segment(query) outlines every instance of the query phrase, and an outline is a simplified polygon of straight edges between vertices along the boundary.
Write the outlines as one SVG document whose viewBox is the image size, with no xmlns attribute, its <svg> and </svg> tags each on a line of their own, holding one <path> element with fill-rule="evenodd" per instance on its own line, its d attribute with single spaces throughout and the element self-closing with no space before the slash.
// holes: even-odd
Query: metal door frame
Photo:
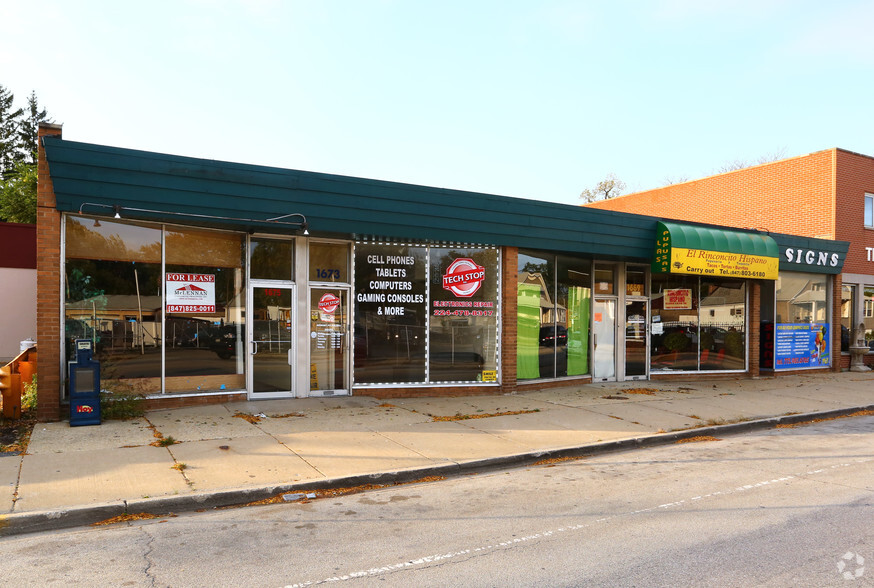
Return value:
<svg viewBox="0 0 874 588">
<path fill-rule="evenodd" d="M 297 347 L 295 334 L 299 314 L 296 295 L 296 286 L 294 282 L 272 280 L 250 279 L 247 286 L 246 321 L 247 356 L 246 361 L 246 370 L 247 400 L 296 398 L 295 384 Z M 252 291 L 256 288 L 277 288 L 287 290 L 291 292 L 291 321 L 290 356 L 292 360 L 289 364 L 290 368 L 289 387 L 288 391 L 265 392 L 254 392 L 254 357 L 257 350 L 254 339 L 254 296 Z"/>
<path fill-rule="evenodd" d="M 344 377 L 343 388 L 311 390 L 307 385 L 307 397 L 323 397 L 348 396 L 352 394 L 352 327 L 353 323 L 352 314 L 352 287 L 345 283 L 310 283 L 307 288 L 307 313 L 314 311 L 311 306 L 313 290 L 337 290 L 345 292 L 346 297 L 345 308 L 346 323 L 345 328 L 344 357 Z M 309 325 L 307 329 L 308 333 L 306 349 L 307 362 L 312 368 L 312 329 Z"/>
</svg>

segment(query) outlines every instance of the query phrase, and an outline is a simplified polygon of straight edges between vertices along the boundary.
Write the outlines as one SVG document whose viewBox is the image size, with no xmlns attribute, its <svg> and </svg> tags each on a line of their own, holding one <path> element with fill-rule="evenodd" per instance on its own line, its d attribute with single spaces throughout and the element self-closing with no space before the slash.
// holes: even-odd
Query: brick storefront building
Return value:
<svg viewBox="0 0 874 588">
<path fill-rule="evenodd" d="M 874 157 L 839 149 L 829 149 L 818 152 L 602 201 L 587 205 L 591 208 L 634 213 L 806 236 L 814 238 L 847 241 L 850 245 L 842 273 L 832 281 L 835 294 L 833 317 L 835 325 L 841 323 L 841 339 L 846 352 L 847 343 L 855 343 L 862 322 L 866 344 L 874 345 Z M 850 358 L 845 352 L 842 363 L 846 368 Z"/>
<path fill-rule="evenodd" d="M 826 280 L 840 272 L 848 243 L 713 225 L 662 222 L 660 218 L 477 193 L 141 151 L 65 140 L 60 125 L 40 125 L 37 243 L 38 269 L 39 419 L 61 419 L 70 405 L 70 370 L 81 344 L 91 348 L 100 364 L 99 389 L 110 395 L 142 394 L 150 407 L 173 407 L 226 401 L 357 395 L 385 397 L 489 394 L 608 381 L 710 377 L 756 377 L 760 374 L 762 309 L 775 312 L 768 296 L 777 281 L 805 266 L 782 252 L 815 249 L 830 262 L 819 269 Z M 840 349 L 812 328 L 801 334 L 817 368 L 834 369 Z M 677 255 L 695 252 L 705 258 L 687 268 L 657 265 L 658 250 L 665 247 Z M 821 288 L 799 283 L 799 293 L 820 323 L 824 300 Z"/>
</svg>

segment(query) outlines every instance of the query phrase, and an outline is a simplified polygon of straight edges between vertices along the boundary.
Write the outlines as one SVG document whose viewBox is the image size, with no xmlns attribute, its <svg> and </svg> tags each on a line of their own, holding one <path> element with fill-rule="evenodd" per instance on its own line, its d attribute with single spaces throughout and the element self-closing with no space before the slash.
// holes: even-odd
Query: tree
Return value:
<svg viewBox="0 0 874 588">
<path fill-rule="evenodd" d="M 770 154 L 763 155 L 752 161 L 741 159 L 737 159 L 724 164 L 715 170 L 715 174 L 720 174 L 747 168 L 755 165 L 759 165 L 776 161 L 785 158 L 785 154 L 786 148 L 784 147 Z"/>
<path fill-rule="evenodd" d="M 14 95 L 0 84 L 0 179 L 5 179 L 8 173 L 13 169 L 14 163 L 23 159 L 18 133 L 19 119 L 23 113 L 23 109 L 13 110 L 13 103 Z"/>
<path fill-rule="evenodd" d="M 40 122 L 50 122 L 45 108 L 40 109 L 35 92 L 32 91 L 27 101 L 27 109 L 14 109 L 13 104 L 14 95 L 0 84 L 0 221 L 24 223 L 36 223 L 38 130 Z"/>
<path fill-rule="evenodd" d="M 38 148 L 38 131 L 40 122 L 52 122 L 48 117 L 46 109 L 40 110 L 36 94 L 33 91 L 29 97 L 25 116 L 20 123 L 18 131 L 18 140 L 28 162 L 36 164 Z"/>
<path fill-rule="evenodd" d="M 587 203 L 591 203 L 596 201 L 609 199 L 621 195 L 626 188 L 626 184 L 611 173 L 605 179 L 600 182 L 592 189 L 586 189 L 581 192 L 580 197 Z"/>
<path fill-rule="evenodd" d="M 36 224 L 37 198 L 37 167 L 35 163 L 28 163 L 24 161 L 14 163 L 12 169 L 7 175 L 7 179 L 0 181 L 0 220 L 8 222 Z"/>
</svg>

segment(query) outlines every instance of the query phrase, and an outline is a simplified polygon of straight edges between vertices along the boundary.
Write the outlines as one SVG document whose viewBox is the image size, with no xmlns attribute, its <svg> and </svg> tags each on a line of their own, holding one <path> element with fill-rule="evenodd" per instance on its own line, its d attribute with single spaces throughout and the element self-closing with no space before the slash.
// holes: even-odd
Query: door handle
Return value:
<svg viewBox="0 0 874 588">
<path fill-rule="evenodd" d="M 252 341 L 252 348 L 251 355 L 256 355 L 258 350 L 258 342 L 256 341 Z"/>
</svg>

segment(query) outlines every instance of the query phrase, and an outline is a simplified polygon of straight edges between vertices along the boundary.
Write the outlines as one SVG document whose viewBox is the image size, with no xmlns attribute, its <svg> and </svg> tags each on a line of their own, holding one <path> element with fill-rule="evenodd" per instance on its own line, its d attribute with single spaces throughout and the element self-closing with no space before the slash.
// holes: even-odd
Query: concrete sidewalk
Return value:
<svg viewBox="0 0 874 588">
<path fill-rule="evenodd" d="M 365 396 L 249 402 L 147 412 L 145 417 L 127 421 L 106 421 L 100 426 L 72 427 L 66 422 L 36 424 L 26 455 L 0 457 L 0 536 L 87 524 L 122 514 L 145 512 L 161 514 L 249 502 L 292 491 L 411 480 L 432 475 L 448 475 L 557 457 L 671 442 L 679 438 L 705 434 L 722 434 L 789 421 L 844 414 L 874 407 L 874 374 L 846 372 L 759 379 L 682 382 L 632 382 L 576 386 L 498 396 L 380 400 Z M 165 447 L 152 445 L 160 436 L 177 442 Z"/>
</svg>

